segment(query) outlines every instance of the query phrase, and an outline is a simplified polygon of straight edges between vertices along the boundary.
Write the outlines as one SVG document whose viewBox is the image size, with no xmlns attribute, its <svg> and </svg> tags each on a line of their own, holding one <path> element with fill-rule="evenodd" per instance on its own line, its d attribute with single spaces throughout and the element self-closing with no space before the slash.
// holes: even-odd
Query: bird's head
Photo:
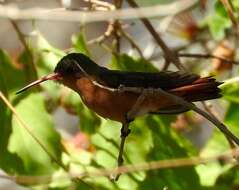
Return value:
<svg viewBox="0 0 239 190">
<path fill-rule="evenodd" d="M 17 94 L 18 94 L 36 85 L 48 80 L 59 81 L 57 82 L 63 83 L 67 80 L 74 80 L 79 78 L 83 76 L 88 77 L 97 76 L 100 67 L 93 61 L 90 58 L 83 54 L 79 53 L 72 53 L 63 57 L 58 63 L 53 73 L 43 77 L 31 83 L 18 91 Z"/>
</svg>

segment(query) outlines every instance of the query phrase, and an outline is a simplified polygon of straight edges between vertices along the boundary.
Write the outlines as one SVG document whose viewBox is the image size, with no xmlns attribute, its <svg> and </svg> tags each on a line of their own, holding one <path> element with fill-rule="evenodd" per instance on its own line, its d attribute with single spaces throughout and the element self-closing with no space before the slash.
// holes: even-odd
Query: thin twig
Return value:
<svg viewBox="0 0 239 190">
<path fill-rule="evenodd" d="M 114 26 L 112 21 L 110 21 L 108 25 L 106 30 L 103 35 L 100 36 L 87 42 L 88 45 L 96 43 L 100 44 L 104 42 L 105 40 L 111 36 L 114 30 Z"/>
<path fill-rule="evenodd" d="M 215 156 L 209 157 L 203 157 L 181 158 L 165 160 L 164 160 L 149 162 L 140 164 L 120 166 L 117 170 L 113 169 L 97 169 L 94 171 L 85 172 L 79 173 L 70 173 L 66 176 L 58 176 L 54 178 L 54 179 L 58 181 L 60 180 L 71 179 L 76 177 L 80 178 L 89 177 L 94 177 L 111 176 L 113 172 L 114 173 L 119 173 L 124 174 L 136 172 L 154 170 L 158 169 L 173 168 L 198 165 L 202 164 L 206 164 L 211 162 L 218 161 L 221 163 L 232 163 L 236 164 L 234 158 L 239 156 L 239 149 L 237 148 L 231 150 Z M 23 184 L 27 185 L 36 184 L 40 178 L 42 181 L 43 184 L 45 179 L 45 183 L 48 183 L 49 179 L 52 179 L 52 176 L 46 176 L 48 175 L 42 176 L 16 176 L 4 175 L 0 175 L 0 178 L 9 179 L 17 182 Z"/>
<path fill-rule="evenodd" d="M 100 21 L 107 21 L 110 19 L 132 19 L 146 17 L 155 17 L 173 15 L 177 14 L 186 10 L 190 8 L 196 4 L 198 0 L 180 0 L 182 1 L 177 1 L 164 5 L 155 5 L 150 7 L 146 7 L 137 9 L 131 9 L 129 8 L 121 10 L 107 11 L 89 11 L 91 12 L 81 11 L 55 10 L 49 9 L 40 8 L 20 9 L 11 5 L 0 5 L 0 17 L 9 19 L 14 20 L 33 20 L 31 19 L 38 20 L 58 21 L 77 22 L 86 23 Z"/>
<path fill-rule="evenodd" d="M 104 7 L 109 10 L 114 10 L 115 8 L 116 7 L 112 4 L 108 2 L 99 0 L 85 0 L 83 1 L 87 2 L 94 4 L 97 4 L 95 5 Z"/>
<path fill-rule="evenodd" d="M 29 64 L 30 68 L 28 68 L 33 70 L 34 77 L 36 78 L 37 76 L 37 70 L 34 62 L 34 58 L 32 52 L 27 43 L 23 34 L 17 24 L 16 21 L 12 20 L 10 20 L 11 23 L 17 34 L 20 41 L 25 49 L 25 50 L 28 54 L 30 58 L 30 66 Z M 31 80 L 31 78 L 29 75 L 29 80 Z"/>
<path fill-rule="evenodd" d="M 213 59 L 218 59 L 224 62 L 225 63 L 239 65 L 239 62 L 233 60 L 225 59 L 225 58 L 210 54 L 206 54 L 192 53 L 178 53 L 178 56 L 181 57 L 195 58 L 204 59 L 208 59 L 212 58 Z"/>
<path fill-rule="evenodd" d="M 112 42 L 115 42 L 115 50 L 117 54 L 120 54 L 121 46 L 121 34 L 120 32 L 121 24 L 119 20 L 120 19 L 116 19 L 114 20 L 113 21 L 113 33 L 112 33 L 114 36 L 114 41 Z M 124 1 L 120 0 L 114 0 L 113 3 L 114 1 L 114 5 L 117 10 L 121 9 L 122 3 Z"/>
</svg>

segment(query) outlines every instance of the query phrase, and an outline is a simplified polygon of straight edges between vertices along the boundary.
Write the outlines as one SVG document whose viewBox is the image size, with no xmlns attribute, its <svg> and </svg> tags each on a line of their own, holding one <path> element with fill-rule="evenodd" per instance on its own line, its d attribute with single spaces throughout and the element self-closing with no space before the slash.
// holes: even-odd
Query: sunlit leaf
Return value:
<svg viewBox="0 0 239 190">
<path fill-rule="evenodd" d="M 227 126 L 235 133 L 235 135 L 239 137 L 239 103 L 231 103 L 228 108 L 226 114 L 225 119 L 224 121 Z"/>
<path fill-rule="evenodd" d="M 192 147 L 188 146 L 188 143 L 185 144 L 185 139 L 181 136 L 181 142 L 177 136 L 178 136 L 174 131 L 169 128 L 170 124 L 174 119 L 174 117 L 163 117 L 156 116 L 147 118 L 147 125 L 152 131 L 153 144 L 152 148 L 148 154 L 146 159 L 147 161 L 154 160 L 169 160 L 175 158 L 189 157 L 194 152 Z M 179 189 L 177 190 L 186 189 L 191 189 L 192 186 L 194 190 L 195 189 L 200 189 L 202 188 L 200 184 L 198 175 L 193 167 L 182 167 L 178 168 L 172 168 L 151 171 L 147 172 L 146 178 L 140 185 L 140 189 L 144 189 L 147 188 L 151 189 L 157 186 L 160 190 L 167 186 L 170 189 Z"/>
<path fill-rule="evenodd" d="M 44 99 L 41 95 L 37 94 L 31 94 L 21 101 L 16 107 L 16 109 L 20 116 L 26 123 L 29 129 L 34 135 L 54 158 L 60 161 L 61 159 L 61 153 L 62 151 L 59 134 L 54 130 L 52 118 L 50 116 L 46 111 L 44 103 Z M 14 117 L 12 123 L 13 127 L 13 131 L 11 135 L 9 148 L 11 152 L 16 153 L 23 161 L 24 173 L 33 175 L 40 174 L 48 174 L 52 172 L 56 169 L 56 164 L 54 164 L 50 157 L 46 152 L 40 145 L 19 123 Z"/>
<path fill-rule="evenodd" d="M 186 157 L 195 154 L 191 145 L 183 137 L 179 137 L 170 127 L 170 123 L 174 120 L 175 117 L 165 118 L 167 117 L 153 116 L 155 117 L 140 118 L 130 124 L 131 132 L 127 138 L 125 148 L 125 164 L 137 164 L 152 161 Z M 196 189 L 200 189 L 199 178 L 193 167 L 186 167 L 188 168 L 168 169 L 158 170 L 146 172 L 140 172 L 132 174 L 123 174 L 120 178 L 117 184 L 120 189 L 153 189 L 155 186 L 162 190 L 166 185 L 171 189 L 189 189 L 193 186 Z M 96 146 L 97 150 L 95 157 L 97 164 L 106 168 L 114 168 L 117 164 L 117 158 L 119 149 L 118 145 L 120 141 L 120 129 L 121 125 L 119 123 L 107 121 L 102 124 L 99 132 L 92 137 L 92 143 Z"/>
<path fill-rule="evenodd" d="M 6 171 L 6 172 L 13 173 L 21 171 L 23 169 L 21 165 L 22 161 L 20 160 L 16 154 L 9 152 L 8 148 L 9 138 L 10 135 L 12 130 L 11 123 L 12 114 L 5 104 L 1 98 L 0 101 L 0 131 L 1 129 L 0 138 L 0 168 Z M 8 98 L 7 89 L 5 81 L 3 77 L 4 76 L 0 74 L 0 93 L 6 97 L 7 98 Z"/>
<path fill-rule="evenodd" d="M 125 54 L 117 56 L 112 56 L 112 59 L 111 66 L 113 69 L 117 69 L 125 71 L 134 71 L 151 72 L 156 72 L 157 70 L 150 62 L 146 60 L 141 58 L 137 59 L 133 59 L 133 58 Z"/>
<path fill-rule="evenodd" d="M 233 84 L 224 86 L 222 89 L 223 98 L 224 98 L 229 101 L 235 103 L 239 103 L 239 85 L 236 83 Z"/>
<path fill-rule="evenodd" d="M 217 2 L 215 5 L 215 12 L 209 16 L 208 21 L 208 23 L 209 29 L 214 39 L 219 40 L 223 39 L 225 35 L 225 30 L 229 28 L 232 24 L 230 19 L 227 14 L 224 7 L 223 6 L 220 2 Z"/>
<path fill-rule="evenodd" d="M 215 184 L 216 180 L 219 176 L 225 172 L 230 168 L 230 164 L 222 165 L 218 162 L 214 163 L 209 163 L 211 164 L 197 166 L 197 170 L 200 174 L 201 182 L 203 185 L 212 186 Z M 202 156 L 208 157 L 218 155 L 230 149 L 230 146 L 224 135 L 220 132 L 220 131 L 216 130 L 215 131 L 205 147 L 204 148 L 201 153 Z M 225 125 L 237 136 L 239 137 L 239 127 L 238 129 L 239 123 L 238 117 L 239 115 L 239 104 L 233 103 L 231 103 L 228 108 L 226 114 L 224 121 Z"/>
</svg>

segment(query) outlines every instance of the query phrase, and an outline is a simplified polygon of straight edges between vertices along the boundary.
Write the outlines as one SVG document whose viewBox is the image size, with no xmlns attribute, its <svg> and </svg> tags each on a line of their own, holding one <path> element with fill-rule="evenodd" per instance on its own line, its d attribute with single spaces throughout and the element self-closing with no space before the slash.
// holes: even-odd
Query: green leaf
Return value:
<svg viewBox="0 0 239 190">
<path fill-rule="evenodd" d="M 46 111 L 44 104 L 44 100 L 42 96 L 38 94 L 31 94 L 21 101 L 16 107 L 16 109 L 21 118 L 21 119 L 25 121 L 29 129 L 34 135 L 44 146 L 51 155 L 56 159 L 60 161 L 61 159 L 62 148 L 59 134 L 54 130 L 52 118 L 50 116 Z M 11 152 L 15 153 L 23 160 L 24 174 L 35 175 L 39 175 L 52 173 L 56 168 L 56 164 L 53 164 L 53 162 L 47 153 L 42 148 L 38 142 L 24 129 L 14 117 L 12 123 L 13 129 L 10 140 L 9 149 Z"/>
<path fill-rule="evenodd" d="M 137 59 L 133 59 L 133 58 L 125 54 L 117 56 L 113 55 L 112 59 L 111 66 L 113 69 L 118 69 L 124 71 L 135 71 L 150 72 L 154 72 L 158 71 L 150 62 L 146 60 L 141 58 Z"/>
<path fill-rule="evenodd" d="M 212 186 L 215 184 L 217 178 L 225 172 L 230 168 L 230 165 L 226 164 L 227 165 L 221 165 L 220 163 L 214 162 L 216 163 L 205 164 L 207 165 L 201 165 L 197 166 L 197 171 L 199 172 L 201 179 L 201 181 L 203 185 Z M 218 155 L 230 149 L 229 143 L 228 142 L 225 137 L 220 131 L 216 130 L 215 131 L 210 139 L 207 144 L 201 152 L 201 155 L 207 157 Z M 230 103 L 228 108 L 226 114 L 224 121 L 225 125 L 237 136 L 239 137 L 239 119 L 238 121 L 239 115 L 239 104 L 234 103 Z"/>
<path fill-rule="evenodd" d="M 216 14 L 221 16 L 222 17 L 227 18 L 228 16 L 226 9 L 225 9 L 223 4 L 219 1 L 218 0 L 215 4 L 215 6 L 214 6 Z"/>
<path fill-rule="evenodd" d="M 205 186 L 214 186 L 216 180 L 218 176 L 228 169 L 228 165 L 222 165 L 218 162 L 213 162 L 215 163 L 210 163 L 196 166 L 197 171 L 200 177 L 201 184 Z M 203 157 L 207 157 L 214 156 L 226 151 L 230 148 L 225 138 L 220 131 L 215 131 L 213 135 L 211 137 L 207 144 L 203 149 L 200 154 Z"/>
<path fill-rule="evenodd" d="M 233 189 L 237 189 L 239 186 L 239 172 L 237 167 L 235 166 L 231 168 L 223 173 L 217 178 L 215 186 L 215 189 L 224 190 Z"/>
<path fill-rule="evenodd" d="M 149 116 L 145 118 L 139 118 L 130 124 L 131 133 L 127 138 L 124 151 L 125 151 L 125 157 L 124 164 L 136 164 L 159 160 L 187 157 L 196 153 L 195 152 L 189 142 L 184 139 L 184 137 L 180 136 L 170 129 L 170 123 L 176 118 L 173 116 L 171 117 Z M 193 167 L 181 167 L 183 168 L 155 170 L 146 172 L 139 172 L 131 174 L 124 174 L 120 177 L 116 187 L 112 189 L 153 189 L 156 187 L 162 190 L 166 185 L 170 189 L 175 189 L 177 190 L 194 188 L 195 189 L 201 189 L 198 175 Z M 95 156 L 95 162 L 100 166 L 106 168 L 112 168 L 116 167 L 119 148 L 120 136 L 120 129 L 121 125 L 119 123 L 110 121 L 104 121 L 98 133 L 92 136 L 92 142 L 97 149 Z"/>
<path fill-rule="evenodd" d="M 207 20 L 209 28 L 210 31 L 214 39 L 218 40 L 222 40 L 224 38 L 225 34 L 225 30 L 229 28 L 232 24 L 230 19 L 228 16 L 226 11 L 224 7 L 221 3 L 222 2 L 217 2 L 215 5 L 215 12 L 209 16 Z"/>
<path fill-rule="evenodd" d="M 239 8 L 239 0 L 232 0 L 232 3 L 234 7 L 236 10 L 237 12 Z"/>
<path fill-rule="evenodd" d="M 102 167 L 110 169 L 117 167 L 117 158 L 119 150 L 120 136 L 120 127 L 121 127 L 120 123 L 107 120 L 103 120 L 99 130 L 96 134 L 92 136 L 92 144 L 96 147 L 97 151 L 95 153 L 94 159 L 96 167 Z M 124 164 L 132 164 L 137 163 L 144 162 L 144 159 L 152 144 L 150 144 L 151 140 L 151 136 L 150 131 L 146 128 L 142 127 L 144 120 L 142 119 L 138 119 L 130 125 L 131 131 L 130 135 L 127 138 L 124 151 L 125 151 L 124 157 Z M 139 172 L 132 174 L 125 174 L 120 177 L 118 182 L 114 186 L 110 188 L 112 185 L 111 181 L 106 181 L 102 178 L 98 178 L 94 180 L 96 184 L 101 185 L 110 189 L 133 189 L 131 190 L 137 189 L 138 185 L 138 181 L 142 181 L 145 177 L 145 172 Z"/>
<path fill-rule="evenodd" d="M 231 28 L 231 21 L 227 18 L 221 16 L 217 14 L 214 15 L 210 17 L 209 17 L 208 21 L 209 29 L 214 39 L 218 40 L 222 40 L 224 38 L 225 34 L 225 30 L 229 28 L 230 26 Z"/>
<path fill-rule="evenodd" d="M 239 104 L 237 103 L 231 103 L 228 108 L 226 114 L 224 121 L 226 125 L 227 126 L 228 126 L 230 130 L 235 133 L 235 135 L 239 137 L 239 118 L 238 120 L 239 116 Z"/>
<path fill-rule="evenodd" d="M 12 116 L 11 112 L 10 111 L 5 104 L 1 98 L 0 101 L 0 168 L 9 173 L 13 174 L 17 172 L 23 171 L 22 162 L 16 154 L 9 152 L 8 148 L 9 138 L 11 134 L 12 130 L 11 122 Z M 7 98 L 9 98 L 9 93 L 14 92 L 17 87 L 21 84 L 23 76 L 20 70 L 13 66 L 11 62 L 10 58 L 7 54 L 7 53 L 2 50 L 0 50 L 0 93 L 6 97 Z"/>
<path fill-rule="evenodd" d="M 1 98 L 0 101 L 0 131 L 1 129 L 0 138 L 0 168 L 9 173 L 13 174 L 17 172 L 22 171 L 21 161 L 16 154 L 10 153 L 7 147 L 8 147 L 9 137 L 12 131 L 11 122 L 11 120 L 12 116 L 10 111 L 2 100 Z M 0 74 L 0 93 L 6 97 L 7 98 L 8 97 L 6 88 L 7 89 L 3 75 Z"/>
<path fill-rule="evenodd" d="M 195 152 L 186 140 L 182 137 L 179 138 L 177 134 L 172 130 L 170 128 L 170 123 L 174 120 L 174 116 L 161 117 L 157 116 L 148 117 L 146 122 L 146 126 L 150 128 L 152 132 L 153 144 L 152 148 L 148 154 L 146 159 L 147 161 L 158 160 L 169 160 L 174 158 L 178 158 L 187 157 Z M 146 178 L 140 185 L 140 189 L 152 189 L 156 186 L 158 189 L 162 189 L 165 187 L 169 187 L 167 188 L 176 190 L 187 189 L 200 189 L 202 188 L 199 181 L 199 178 L 194 168 L 195 167 L 182 167 L 178 168 L 172 168 L 149 171 L 147 174 Z"/>
<path fill-rule="evenodd" d="M 18 89 L 24 85 L 26 81 L 26 76 L 25 78 L 24 70 L 17 67 L 12 63 L 11 59 L 7 53 L 7 52 L 4 51 L 0 49 L 0 74 L 2 77 L 1 82 L 5 81 L 4 89 L 5 93 L 7 90 L 10 96 L 12 94 L 10 93 L 15 93 Z M 3 89 L 3 86 L 2 87 Z"/>
<path fill-rule="evenodd" d="M 78 33 L 80 34 L 74 35 L 72 37 L 72 44 L 76 52 L 82 53 L 90 57 L 90 51 L 88 50 L 84 34 L 83 33 L 83 32 Z"/>
<path fill-rule="evenodd" d="M 222 89 L 223 98 L 231 102 L 235 103 L 239 103 L 239 84 L 235 83 L 229 85 L 225 85 Z"/>
</svg>

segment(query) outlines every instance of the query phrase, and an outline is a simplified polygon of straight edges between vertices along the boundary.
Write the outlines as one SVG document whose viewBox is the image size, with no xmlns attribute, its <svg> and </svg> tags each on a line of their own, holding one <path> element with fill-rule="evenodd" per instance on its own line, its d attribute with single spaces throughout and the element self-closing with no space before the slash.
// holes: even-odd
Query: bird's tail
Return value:
<svg viewBox="0 0 239 190">
<path fill-rule="evenodd" d="M 174 93 L 174 94 L 184 98 L 186 100 L 190 102 L 202 101 L 219 98 L 222 96 L 220 92 L 221 92 L 220 88 L 218 86 L 223 83 L 221 82 L 219 82 L 215 79 L 211 77 L 204 77 L 196 80 L 192 83 L 189 85 L 182 86 L 177 88 L 172 89 L 168 92 Z"/>
</svg>

